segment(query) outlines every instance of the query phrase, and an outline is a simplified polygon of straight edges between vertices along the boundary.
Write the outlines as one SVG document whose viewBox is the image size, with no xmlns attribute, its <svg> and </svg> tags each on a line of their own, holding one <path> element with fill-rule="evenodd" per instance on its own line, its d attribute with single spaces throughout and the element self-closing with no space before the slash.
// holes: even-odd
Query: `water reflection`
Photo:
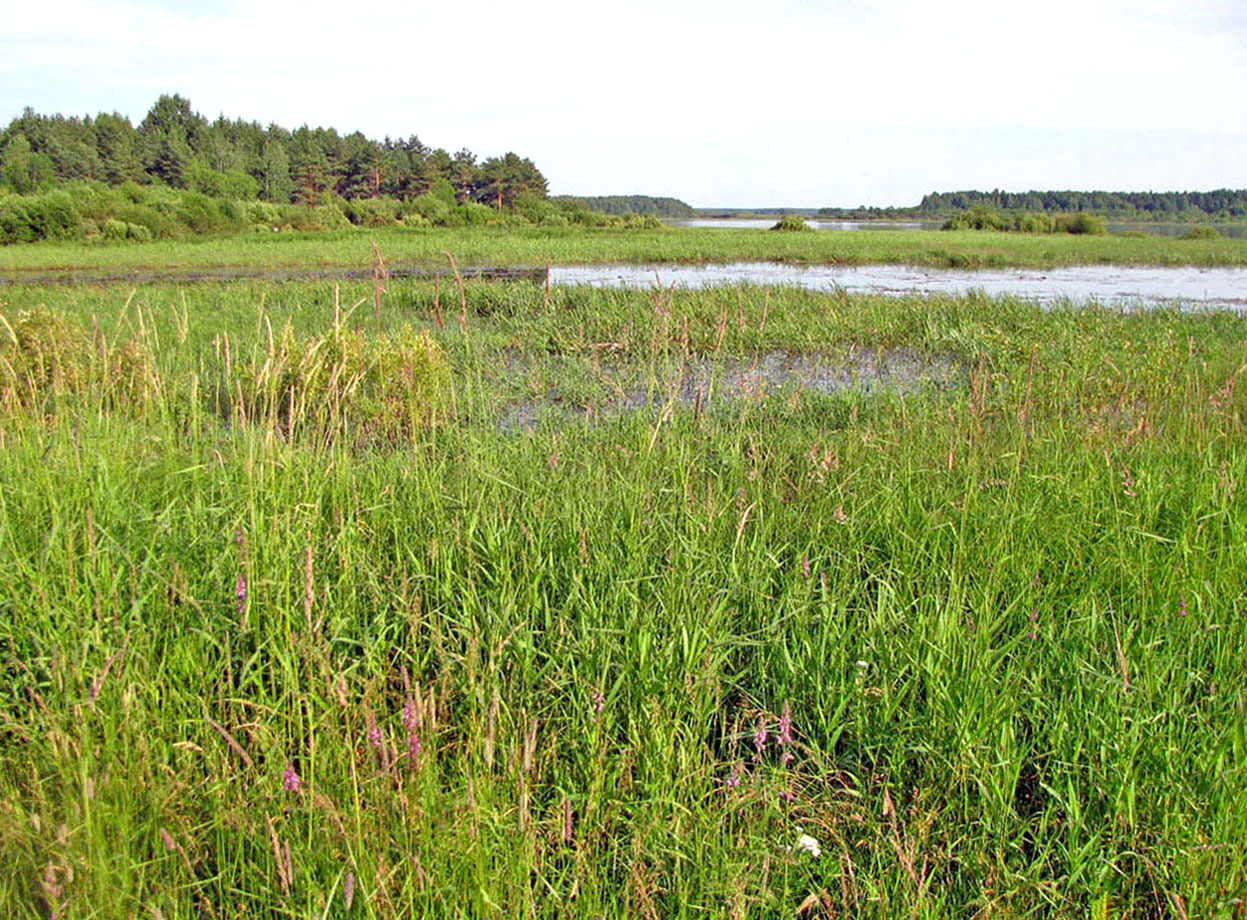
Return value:
<svg viewBox="0 0 1247 920">
<path fill-rule="evenodd" d="M 780 263 L 732 263 L 728 264 L 645 266 L 613 265 L 551 267 L 550 282 L 556 284 L 583 284 L 602 287 L 652 287 L 658 278 L 662 284 L 688 288 L 747 283 L 768 286 L 790 285 L 815 290 L 891 295 L 959 295 L 975 289 L 991 296 L 1011 295 L 1047 305 L 1062 301 L 1136 307 L 1176 303 L 1192 307 L 1247 311 L 1247 269 L 1100 265 L 1038 270 L 1016 269 L 971 271 L 925 268 L 905 265 L 827 266 L 804 267 Z"/>
</svg>

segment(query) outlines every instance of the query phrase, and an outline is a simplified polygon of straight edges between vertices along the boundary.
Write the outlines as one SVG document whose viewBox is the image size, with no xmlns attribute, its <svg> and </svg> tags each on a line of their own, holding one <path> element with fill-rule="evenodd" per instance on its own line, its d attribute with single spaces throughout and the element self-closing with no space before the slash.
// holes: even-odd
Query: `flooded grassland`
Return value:
<svg viewBox="0 0 1247 920">
<path fill-rule="evenodd" d="M 662 286 L 410 277 L 5 287 L 0 293 L 0 844 L 0 915 L 302 916 L 795 914 L 814 910 L 854 917 L 1083 914 L 1231 916 L 1247 893 L 1247 778 L 1241 769 L 1244 618 L 1247 319 L 1234 310 L 1130 309 L 958 291 L 872 291 L 759 278 L 700 287 L 661 268 Z M 519 264 L 528 239 L 476 264 Z"/>
</svg>

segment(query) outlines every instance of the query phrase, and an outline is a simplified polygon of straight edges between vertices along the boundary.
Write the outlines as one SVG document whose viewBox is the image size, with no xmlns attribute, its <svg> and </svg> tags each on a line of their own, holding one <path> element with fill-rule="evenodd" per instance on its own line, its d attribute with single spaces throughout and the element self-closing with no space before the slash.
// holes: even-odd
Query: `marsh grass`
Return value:
<svg viewBox="0 0 1247 920">
<path fill-rule="evenodd" d="M 1243 585 L 1247 321 L 1235 315 L 1052 308 L 984 297 L 887 299 L 780 289 L 616 291 L 464 282 L 461 322 L 435 323 L 433 284 L 388 280 L 378 319 L 340 306 L 373 301 L 374 285 L 218 285 L 8 290 L 7 322 L 43 302 L 54 342 L 126 341 L 141 325 L 159 411 L 122 412 L 91 373 L 76 384 L 85 412 L 11 399 L 0 418 L 0 780 L 0 903 L 6 916 L 316 917 L 497 916 L 1240 916 L 1247 891 Z M 865 393 L 745 389 L 719 407 L 665 399 L 688 361 L 724 368 L 765 352 L 834 356 L 893 347 L 956 362 L 951 386 Z M 424 353 L 440 423 L 403 426 L 401 438 L 292 437 L 283 403 L 312 421 L 346 393 L 390 386 L 405 357 Z M 511 401 L 552 394 L 582 410 L 516 431 L 496 425 Z M 639 411 L 592 417 L 622 365 L 658 397 Z M 222 425 L 217 400 L 246 382 L 267 424 Z M 802 832 L 820 841 L 817 859 L 797 844 Z"/>
<path fill-rule="evenodd" d="M 431 271 L 445 269 L 448 251 L 461 266 L 589 264 L 603 262 L 664 263 L 775 261 L 803 264 L 866 264 L 899 263 L 958 268 L 1043 267 L 1084 264 L 1247 265 L 1247 241 L 1232 239 L 1184 240 L 1085 235 L 1003 234 L 987 231 L 824 231 L 801 233 L 684 228 L 652 230 L 520 229 L 469 228 L 452 230 L 372 229 L 218 237 L 110 246 L 64 243 L 0 247 L 0 270 L 11 280 L 26 274 L 54 271 L 114 272 L 234 267 L 238 269 L 345 266 L 355 269 L 373 265 L 379 252 L 390 269 L 423 265 Z"/>
</svg>

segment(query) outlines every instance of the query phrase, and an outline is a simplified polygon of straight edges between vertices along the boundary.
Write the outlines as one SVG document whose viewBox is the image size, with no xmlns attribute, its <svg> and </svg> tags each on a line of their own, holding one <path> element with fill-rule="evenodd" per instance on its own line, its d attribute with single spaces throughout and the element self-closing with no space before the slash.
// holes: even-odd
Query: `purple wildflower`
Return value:
<svg viewBox="0 0 1247 920">
<path fill-rule="evenodd" d="M 606 699 L 604 695 L 600 689 L 594 691 L 592 698 L 592 709 L 594 716 L 594 721 L 604 711 Z"/>
<path fill-rule="evenodd" d="M 244 575 L 240 572 L 237 576 L 235 586 L 235 594 L 237 602 L 237 610 L 240 615 L 245 611 L 248 596 L 247 585 Z"/>
<path fill-rule="evenodd" d="M 410 765 L 414 766 L 419 757 L 421 750 L 421 743 L 418 731 L 414 701 L 409 696 L 403 707 L 402 722 L 406 733 L 407 751 L 407 756 Z"/>
<path fill-rule="evenodd" d="M 783 706 L 778 726 L 777 739 L 778 744 L 782 746 L 793 743 L 791 734 L 792 724 L 790 704 L 786 699 Z"/>
<path fill-rule="evenodd" d="M 1184 595 L 1180 595 L 1179 604 L 1179 616 L 1185 618 L 1188 614 L 1186 600 Z"/>
<path fill-rule="evenodd" d="M 810 577 L 811 573 L 810 561 L 808 555 L 803 555 L 801 562 L 802 572 L 802 576 L 807 579 Z"/>
<path fill-rule="evenodd" d="M 299 793 L 303 783 L 292 762 L 288 764 L 282 776 L 283 782 L 283 789 L 288 792 Z"/>
<path fill-rule="evenodd" d="M 241 546 L 243 543 L 245 538 L 241 526 L 235 529 L 234 535 L 234 539 L 236 544 Z"/>
<path fill-rule="evenodd" d="M 768 736 L 765 725 L 760 721 L 758 727 L 754 734 L 754 742 L 755 752 L 754 759 L 759 761 L 764 752 Z"/>
<path fill-rule="evenodd" d="M 725 782 L 726 788 L 735 788 L 739 786 L 741 781 L 743 766 L 741 762 L 737 761 L 733 766 L 732 770 Z"/>
<path fill-rule="evenodd" d="M 782 791 L 778 794 L 778 798 L 782 801 L 788 803 L 794 803 L 796 798 L 795 792 L 790 789 L 788 790 Z"/>
</svg>

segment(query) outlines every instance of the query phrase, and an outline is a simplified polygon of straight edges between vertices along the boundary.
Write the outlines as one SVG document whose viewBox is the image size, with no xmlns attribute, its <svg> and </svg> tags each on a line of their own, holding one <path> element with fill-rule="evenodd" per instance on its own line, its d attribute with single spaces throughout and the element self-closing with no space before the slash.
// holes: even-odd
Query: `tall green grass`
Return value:
<svg viewBox="0 0 1247 920">
<path fill-rule="evenodd" d="M 1247 265 L 1247 240 L 1192 240 L 1090 236 L 1003 234 L 986 231 L 824 231 L 802 234 L 778 234 L 765 231 L 702 229 L 622 230 L 555 228 L 384 229 L 267 233 L 111 245 L 66 243 L 0 247 L 0 270 L 15 278 L 26 272 L 71 269 L 110 271 L 245 267 L 342 266 L 367 268 L 374 257 L 369 241 L 375 238 L 387 260 L 396 263 L 418 262 L 444 268 L 447 250 L 464 265 L 517 265 L 579 264 L 599 262 L 675 262 L 776 261 L 817 264 L 905 263 L 956 268 L 1043 267 L 1080 264 Z"/>
<path fill-rule="evenodd" d="M 316 917 L 495 916 L 1237 916 L 1247 895 L 1243 492 L 1247 321 L 1234 315 L 1058 309 L 980 298 L 897 300 L 762 289 L 638 292 L 475 284 L 443 297 L 443 324 L 434 321 L 432 285 L 391 282 L 378 319 L 367 287 L 327 285 L 11 289 L 1 310 L 9 323 L 41 303 L 66 321 L 61 338 L 136 351 L 157 382 L 140 407 L 125 402 L 104 372 L 38 401 L 9 399 L 0 410 L 0 789 L 0 903 L 6 916 Z M 238 425 L 227 397 L 277 357 L 285 324 L 296 343 L 348 335 L 386 354 L 406 325 L 447 363 L 445 409 L 384 439 L 351 437 L 377 408 L 333 376 L 317 379 L 308 406 L 338 401 L 364 415 L 307 415 L 302 433 L 277 408 Z M 955 361 L 956 384 L 866 395 L 783 388 L 696 406 L 674 398 L 682 365 L 782 351 L 827 355 L 897 348 Z M 537 397 L 570 409 L 530 428 L 498 426 L 508 407 Z M 652 400 L 637 411 L 593 412 L 627 381 L 641 381 Z M 820 842 L 818 858 L 796 846 L 802 833 Z"/>
</svg>

